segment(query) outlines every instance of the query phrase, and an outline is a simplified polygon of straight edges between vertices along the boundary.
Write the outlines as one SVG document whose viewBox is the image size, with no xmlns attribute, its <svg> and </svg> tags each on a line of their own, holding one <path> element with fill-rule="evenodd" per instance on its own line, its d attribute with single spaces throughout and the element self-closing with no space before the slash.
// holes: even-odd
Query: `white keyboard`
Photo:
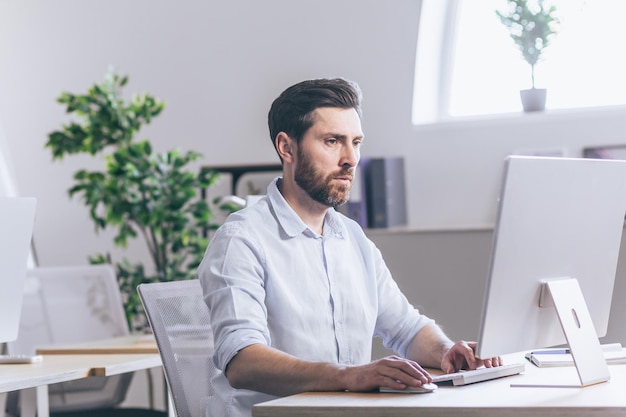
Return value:
<svg viewBox="0 0 626 417">
<path fill-rule="evenodd" d="M 438 375 L 432 375 L 433 383 L 443 385 L 450 384 L 456 386 L 470 384 L 494 379 L 518 374 L 524 371 L 525 367 L 524 363 L 514 363 L 510 364 L 506 364 L 498 367 L 485 368 L 485 367 L 473 370 L 463 370 L 453 373 Z"/>
<path fill-rule="evenodd" d="M 0 364 L 30 364 L 42 361 L 42 355 L 31 355 L 9 354 L 4 354 L 0 356 Z"/>
</svg>

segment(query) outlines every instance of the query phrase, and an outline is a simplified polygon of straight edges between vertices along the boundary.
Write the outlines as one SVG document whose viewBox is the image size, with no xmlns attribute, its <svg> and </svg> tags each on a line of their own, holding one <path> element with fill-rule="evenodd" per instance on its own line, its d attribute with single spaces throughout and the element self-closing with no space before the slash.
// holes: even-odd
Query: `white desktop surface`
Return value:
<svg viewBox="0 0 626 417">
<path fill-rule="evenodd" d="M 98 355 L 87 354 L 83 355 L 44 355 L 43 361 L 31 364 L 0 364 L 0 393 L 36 388 L 37 416 L 42 417 L 49 415 L 48 408 L 47 385 L 59 382 L 63 382 L 85 378 L 91 376 L 108 376 L 162 366 L 159 354 L 106 354 Z M 34 415 L 34 409 L 29 406 L 23 414 L 28 415 Z"/>
<path fill-rule="evenodd" d="M 89 376 L 91 368 L 88 364 L 78 363 L 73 358 L 51 357 L 36 363 L 30 364 L 4 364 L 0 365 L 0 392 L 6 392 L 56 383 L 69 381 L 82 378 Z"/>
<path fill-rule="evenodd" d="M 114 354 L 96 355 L 87 354 L 83 355 L 45 355 L 41 362 L 30 364 L 0 364 L 0 392 L 5 392 L 62 382 L 94 376 L 108 376 L 152 368 L 161 366 L 160 356 L 156 354 Z"/>
<path fill-rule="evenodd" d="M 270 401 L 254 406 L 252 414 L 256 417 L 294 417 L 357 416 L 361 417 L 446 416 L 479 416 L 483 417 L 530 416 L 626 416 L 626 365 L 610 365 L 611 381 L 583 388 L 568 388 L 510 387 L 511 383 L 532 382 L 566 381 L 576 383 L 578 378 L 574 367 L 538 368 L 527 362 L 525 374 L 459 387 L 441 387 L 431 394 L 344 393 L 304 393 Z M 525 361 L 522 354 L 505 356 L 505 361 Z"/>
</svg>

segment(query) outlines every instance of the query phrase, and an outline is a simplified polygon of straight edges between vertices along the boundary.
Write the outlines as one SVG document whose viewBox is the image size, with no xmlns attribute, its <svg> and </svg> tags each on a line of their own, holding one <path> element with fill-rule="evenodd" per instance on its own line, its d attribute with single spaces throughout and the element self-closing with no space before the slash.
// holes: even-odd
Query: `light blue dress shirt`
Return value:
<svg viewBox="0 0 626 417">
<path fill-rule="evenodd" d="M 222 371 L 238 351 L 252 344 L 265 344 L 307 361 L 321 361 L 346 365 L 359 365 L 371 362 L 372 337 L 381 337 L 385 346 L 404 356 L 415 334 L 432 320 L 420 314 L 401 293 L 384 262 L 380 252 L 368 238 L 357 223 L 332 209 L 327 211 L 321 236 L 311 230 L 290 207 L 278 190 L 276 178 L 269 186 L 265 197 L 255 204 L 230 215 L 213 237 L 198 271 L 206 302 L 209 308 L 215 340 L 214 363 Z M 222 372 L 213 381 L 215 396 L 209 399 L 207 416 L 250 416 L 252 404 L 276 398 L 250 390 L 236 390 L 231 387 Z"/>
</svg>

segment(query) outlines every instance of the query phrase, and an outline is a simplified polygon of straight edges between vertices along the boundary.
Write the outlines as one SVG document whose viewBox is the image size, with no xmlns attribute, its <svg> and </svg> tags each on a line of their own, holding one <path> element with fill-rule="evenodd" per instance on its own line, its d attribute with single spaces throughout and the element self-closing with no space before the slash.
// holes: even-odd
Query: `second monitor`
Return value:
<svg viewBox="0 0 626 417">
<path fill-rule="evenodd" d="M 0 343 L 10 342 L 17 339 L 23 298 L 25 280 L 36 209 L 36 198 L 16 197 L 0 197 L 0 318 Z"/>
</svg>

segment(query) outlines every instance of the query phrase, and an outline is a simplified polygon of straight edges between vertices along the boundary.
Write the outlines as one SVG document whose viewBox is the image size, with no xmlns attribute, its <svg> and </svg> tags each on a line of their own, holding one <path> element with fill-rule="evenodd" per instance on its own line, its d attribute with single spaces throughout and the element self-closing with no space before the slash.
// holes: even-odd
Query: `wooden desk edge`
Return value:
<svg viewBox="0 0 626 417">
<path fill-rule="evenodd" d="M 89 376 L 110 376 L 154 368 L 161 367 L 162 363 L 159 358 L 146 358 L 132 362 L 127 362 L 120 364 L 97 365 L 92 367 L 89 372 Z"/>
<path fill-rule="evenodd" d="M 329 416 L 354 417 L 415 417 L 417 413 L 421 417 L 438 417 L 445 416 L 466 417 L 535 417 L 540 416 L 563 417 L 604 417 L 608 415 L 615 417 L 626 416 L 626 408 L 598 407 L 578 407 L 574 406 L 550 407 L 456 407 L 452 406 L 442 407 L 395 407 L 391 410 L 389 407 L 358 405 L 347 407 L 321 406 L 275 406 L 265 403 L 252 406 L 252 417 L 325 417 Z"/>
<path fill-rule="evenodd" d="M 144 346 L 139 345 L 131 346 L 113 346 L 91 347 L 58 347 L 42 348 L 36 349 L 36 353 L 40 355 L 69 355 L 92 354 L 100 355 L 103 354 L 158 354 L 158 348 L 154 345 L 147 344 Z"/>
</svg>

